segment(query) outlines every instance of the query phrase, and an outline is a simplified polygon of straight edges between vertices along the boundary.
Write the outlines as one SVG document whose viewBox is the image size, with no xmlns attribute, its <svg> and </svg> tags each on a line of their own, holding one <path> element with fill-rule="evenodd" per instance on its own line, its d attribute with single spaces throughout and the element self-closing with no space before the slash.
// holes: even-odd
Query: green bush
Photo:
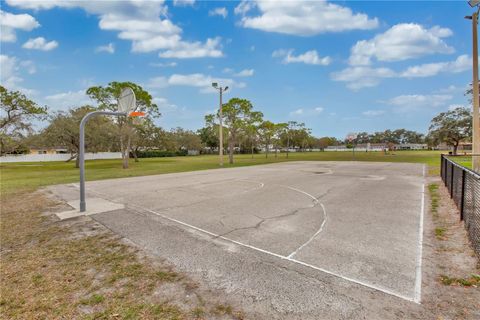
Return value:
<svg viewBox="0 0 480 320">
<path fill-rule="evenodd" d="M 172 151 L 152 150 L 148 150 L 150 151 L 138 151 L 137 153 L 137 157 L 140 158 L 147 158 L 164 157 L 168 157 L 185 156 L 188 154 L 188 150 Z M 131 157 L 133 157 L 133 154 L 131 154 Z"/>
</svg>

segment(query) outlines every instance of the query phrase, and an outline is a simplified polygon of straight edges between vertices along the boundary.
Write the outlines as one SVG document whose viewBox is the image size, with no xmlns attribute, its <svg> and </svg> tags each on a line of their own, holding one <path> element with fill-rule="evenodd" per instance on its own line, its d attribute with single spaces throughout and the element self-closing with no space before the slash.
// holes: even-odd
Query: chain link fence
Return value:
<svg viewBox="0 0 480 320">
<path fill-rule="evenodd" d="M 476 255 L 480 260 L 480 174 L 460 164 L 465 162 L 462 157 L 441 155 L 441 177 L 460 213 L 460 219 L 464 221 L 464 224 Z"/>
</svg>

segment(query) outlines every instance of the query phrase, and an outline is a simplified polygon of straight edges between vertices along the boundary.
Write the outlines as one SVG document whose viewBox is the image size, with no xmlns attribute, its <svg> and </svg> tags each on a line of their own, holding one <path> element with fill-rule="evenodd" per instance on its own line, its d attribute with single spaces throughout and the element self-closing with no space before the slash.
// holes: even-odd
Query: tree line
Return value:
<svg viewBox="0 0 480 320">
<path fill-rule="evenodd" d="M 63 146 L 72 155 L 71 160 L 78 158 L 79 142 L 79 123 L 87 113 L 96 110 L 117 110 L 117 99 L 122 89 L 126 87 L 132 88 L 137 98 L 137 110 L 145 112 L 148 116 L 142 119 L 127 117 L 98 117 L 90 119 L 86 129 L 86 150 L 90 152 L 109 151 L 118 151 L 122 153 L 123 167 L 127 169 L 129 156 L 136 160 L 148 151 L 161 151 L 164 156 L 170 152 L 174 155 L 191 150 L 215 153 L 221 147 L 227 151 L 229 162 L 233 163 L 235 153 L 250 153 L 252 157 L 262 149 L 267 157 L 273 152 L 276 158 L 278 149 L 284 150 L 286 158 L 291 150 L 323 149 L 329 146 L 352 143 L 356 144 L 373 143 L 393 144 L 414 143 L 426 143 L 433 146 L 443 142 L 452 147 L 455 152 L 460 142 L 471 140 L 471 111 L 465 108 L 458 108 L 441 113 L 433 118 L 427 135 L 406 129 L 388 130 L 372 133 L 358 132 L 354 141 L 332 137 L 315 137 L 304 123 L 293 121 L 275 123 L 264 118 L 264 113 L 255 109 L 249 99 L 233 98 L 223 104 L 224 146 L 219 146 L 219 113 L 205 115 L 205 125 L 197 131 L 175 128 L 167 131 L 153 123 L 161 114 L 150 93 L 137 84 L 130 82 L 112 82 L 105 86 L 95 86 L 87 89 L 86 94 L 96 102 L 96 106 L 80 106 L 69 110 L 47 113 L 47 107 L 39 105 L 18 91 L 10 91 L 0 85 L 1 104 L 0 131 L 0 154 L 27 153 L 29 145 L 46 147 Z M 48 125 L 37 133 L 32 124 L 35 119 L 48 121 Z"/>
</svg>

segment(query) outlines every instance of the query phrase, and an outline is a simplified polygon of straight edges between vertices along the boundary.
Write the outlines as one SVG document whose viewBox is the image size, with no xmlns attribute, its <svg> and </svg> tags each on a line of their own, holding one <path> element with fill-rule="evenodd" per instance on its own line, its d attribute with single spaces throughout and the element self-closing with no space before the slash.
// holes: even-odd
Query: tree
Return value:
<svg viewBox="0 0 480 320">
<path fill-rule="evenodd" d="M 235 98 L 231 98 L 227 103 L 223 105 L 223 113 L 224 123 L 227 128 L 228 126 L 228 133 L 229 163 L 233 165 L 233 156 L 234 148 L 237 142 L 238 137 L 245 123 L 245 119 L 249 117 L 253 107 L 250 101 L 245 99 Z"/>
<path fill-rule="evenodd" d="M 263 121 L 259 127 L 259 132 L 265 146 L 265 157 L 268 158 L 269 148 L 272 142 L 272 139 L 275 133 L 275 125 L 273 122 L 266 120 L 268 121 Z"/>
<path fill-rule="evenodd" d="M 201 140 L 199 136 L 195 132 L 178 127 L 171 130 L 171 134 L 175 141 L 177 151 L 178 150 L 186 150 L 184 151 L 193 150 L 201 150 Z"/>
<path fill-rule="evenodd" d="M 86 92 L 89 97 L 97 101 L 100 109 L 107 110 L 118 111 L 117 100 L 123 88 L 129 87 L 134 91 L 136 98 L 136 110 L 144 112 L 150 117 L 154 118 L 161 116 L 157 105 L 153 101 L 152 96 L 140 86 L 131 82 L 111 82 L 105 87 L 100 86 L 90 87 Z M 134 135 L 134 129 L 131 117 L 120 117 L 115 120 L 117 124 L 120 147 L 122 153 L 123 165 L 124 169 L 128 168 L 128 160 L 130 152 L 132 135 Z"/>
<path fill-rule="evenodd" d="M 96 109 L 88 105 L 74 109 L 72 109 L 67 112 L 58 112 L 53 114 L 50 118 L 50 124 L 40 133 L 43 143 L 47 146 L 65 146 L 72 156 L 68 161 L 76 158 L 76 167 L 79 167 L 78 157 L 79 147 L 79 125 L 82 118 L 88 113 Z M 110 118 L 106 117 L 96 117 L 89 120 L 86 126 L 85 143 L 86 150 L 92 152 L 96 152 L 115 149 L 115 145 L 111 143 L 115 140 L 116 131 L 115 126 Z"/>
<path fill-rule="evenodd" d="M 288 159 L 291 144 L 292 142 L 292 132 L 297 129 L 298 123 L 295 121 L 288 121 L 285 129 L 280 135 L 280 137 L 282 145 L 285 145 L 287 149 L 286 156 Z"/>
<path fill-rule="evenodd" d="M 456 154 L 459 143 L 466 140 L 470 139 L 472 135 L 472 117 L 470 109 L 460 107 L 453 110 L 441 113 L 432 119 L 429 129 L 429 138 L 437 143 L 444 142 L 448 145 L 453 147 L 453 153 Z"/>
<path fill-rule="evenodd" d="M 47 108 L 38 106 L 37 104 L 18 91 L 10 91 L 0 85 L 0 104 L 2 116 L 0 118 L 0 154 L 4 154 L 6 152 L 16 152 L 25 147 L 20 143 L 26 134 L 31 132 L 32 119 L 42 119 L 46 114 Z"/>
<path fill-rule="evenodd" d="M 282 144 L 282 136 L 287 130 L 288 132 L 288 123 L 279 123 L 274 125 L 273 145 L 275 150 L 275 158 L 277 158 L 277 151 L 279 143 L 281 146 Z"/>
<path fill-rule="evenodd" d="M 197 131 L 203 145 L 208 148 L 212 150 L 218 148 L 219 142 L 219 125 L 215 123 L 216 115 L 210 114 L 205 116 L 205 126 Z"/>
<path fill-rule="evenodd" d="M 322 150 L 330 146 L 336 145 L 338 142 L 336 138 L 332 137 L 322 137 L 317 140 L 317 146 Z"/>
<path fill-rule="evenodd" d="M 251 148 L 251 156 L 253 160 L 253 158 L 255 146 L 257 142 L 258 133 L 259 127 L 263 120 L 263 112 L 254 111 L 249 113 L 245 119 L 244 123 L 244 127 L 243 129 L 248 140 L 249 140 Z"/>
<path fill-rule="evenodd" d="M 156 126 L 150 118 L 145 118 L 138 123 L 133 124 L 134 128 L 134 132 L 132 136 L 131 143 L 131 147 L 132 153 L 136 162 L 138 162 L 138 152 L 141 150 L 148 150 L 155 149 L 158 145 L 162 129 Z"/>
<path fill-rule="evenodd" d="M 365 144 L 370 142 L 370 135 L 366 132 L 361 132 L 357 133 L 356 143 L 361 144 Z"/>
</svg>

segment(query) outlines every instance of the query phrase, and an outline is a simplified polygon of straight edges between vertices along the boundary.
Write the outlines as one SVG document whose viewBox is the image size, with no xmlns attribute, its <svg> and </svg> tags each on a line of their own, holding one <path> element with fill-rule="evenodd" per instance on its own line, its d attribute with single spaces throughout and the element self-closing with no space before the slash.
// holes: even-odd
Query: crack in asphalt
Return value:
<svg viewBox="0 0 480 320">
<path fill-rule="evenodd" d="M 264 217 L 253 214 L 253 216 L 260 220 L 260 221 L 253 226 L 243 227 L 239 227 L 218 235 L 216 238 L 225 236 L 237 231 L 242 230 L 255 229 L 259 229 L 260 227 L 265 221 L 283 218 L 295 215 L 299 213 L 300 211 L 313 208 L 319 205 L 319 201 L 318 200 L 322 198 L 328 194 L 333 188 L 332 186 L 323 193 L 317 197 L 316 196 L 314 201 L 312 198 L 312 206 L 298 208 L 290 212 L 284 214 L 278 215 L 271 217 Z M 218 222 L 224 227 L 223 217 Z"/>
</svg>

